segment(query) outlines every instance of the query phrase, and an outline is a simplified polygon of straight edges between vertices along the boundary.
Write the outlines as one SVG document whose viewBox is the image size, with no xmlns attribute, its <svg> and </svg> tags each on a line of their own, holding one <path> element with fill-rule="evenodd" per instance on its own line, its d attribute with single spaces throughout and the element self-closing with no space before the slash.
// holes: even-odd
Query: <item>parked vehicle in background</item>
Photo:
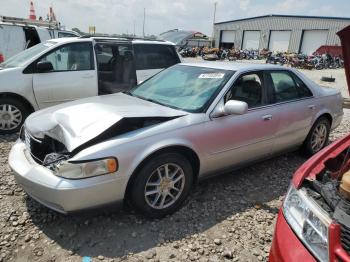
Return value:
<svg viewBox="0 0 350 262">
<path fill-rule="evenodd" d="M 81 98 L 129 90 L 137 84 L 154 75 L 163 69 L 180 62 L 180 60 L 173 43 L 162 41 L 136 40 L 117 38 L 98 38 L 83 37 L 79 38 L 61 38 L 46 41 L 24 51 L 9 59 L 0 65 L 0 134 L 17 132 L 21 126 L 28 114 L 34 111 L 61 103 Z"/>
<path fill-rule="evenodd" d="M 342 98 L 338 90 L 320 87 L 296 70 L 271 65 L 245 64 L 225 62 L 204 62 L 189 64 L 178 64 L 163 71 L 128 92 L 80 100 L 35 112 L 26 120 L 18 140 L 11 150 L 9 161 L 19 185 L 31 196 L 50 208 L 63 213 L 128 199 L 139 212 L 151 217 L 161 217 L 177 210 L 189 194 L 194 182 L 205 177 L 235 168 L 301 147 L 309 154 L 317 153 L 326 144 L 330 130 L 338 126 L 342 118 Z"/>
<path fill-rule="evenodd" d="M 278 215 L 272 244 L 269 257 L 269 262 L 294 261 L 349 262 L 350 258 L 350 134 L 345 137 L 333 143 L 304 163 L 295 173 L 293 179 Z M 350 88 L 350 25 L 338 33 L 341 40 L 345 62 L 345 67 L 347 82 Z"/>
<path fill-rule="evenodd" d="M 2 16 L 0 16 L 0 63 L 6 60 L 20 52 L 37 44 L 53 38 L 70 37 L 76 37 L 81 35 L 73 31 L 65 30 L 61 30 L 56 22 L 51 22 L 34 20 L 24 19 Z"/>
</svg>

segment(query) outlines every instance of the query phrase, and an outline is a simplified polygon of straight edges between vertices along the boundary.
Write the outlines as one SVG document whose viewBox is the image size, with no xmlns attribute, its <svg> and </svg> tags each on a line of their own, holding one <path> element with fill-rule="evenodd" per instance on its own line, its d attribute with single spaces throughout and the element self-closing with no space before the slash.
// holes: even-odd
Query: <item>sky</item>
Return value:
<svg viewBox="0 0 350 262">
<path fill-rule="evenodd" d="M 136 35 L 142 35 L 143 16 L 144 8 L 146 13 L 145 28 L 145 32 L 148 36 L 152 34 L 157 35 L 168 30 L 177 28 L 179 29 L 199 31 L 210 36 L 212 32 L 212 28 L 214 9 L 214 3 L 217 2 L 216 22 L 231 20 L 248 17 L 271 14 L 307 15 L 324 16 L 350 17 L 350 0 L 33 0 L 37 17 L 40 16 L 46 17 L 50 5 L 52 5 L 57 18 L 67 29 L 76 27 L 87 33 L 89 26 L 95 26 L 98 33 L 120 34 L 123 33 L 134 33 L 134 27 Z M 29 17 L 29 0 L 0 0 L 0 15 L 20 17 Z"/>
</svg>

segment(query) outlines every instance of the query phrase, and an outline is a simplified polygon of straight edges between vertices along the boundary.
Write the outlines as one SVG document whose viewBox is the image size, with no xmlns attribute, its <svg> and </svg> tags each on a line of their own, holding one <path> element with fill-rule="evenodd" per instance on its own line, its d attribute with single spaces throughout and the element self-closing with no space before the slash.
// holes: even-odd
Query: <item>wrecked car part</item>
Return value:
<svg viewBox="0 0 350 262">
<path fill-rule="evenodd" d="M 46 136 L 42 139 L 37 138 L 33 136 L 23 127 L 20 134 L 20 138 L 26 145 L 27 149 L 35 161 L 40 164 L 45 165 L 49 165 L 51 161 L 56 161 L 60 159 L 67 159 L 69 155 L 65 146 L 60 142 L 50 137 Z"/>
<path fill-rule="evenodd" d="M 119 121 L 92 139 L 74 149 L 73 151 L 69 152 L 63 143 L 49 136 L 50 132 L 42 138 L 37 138 L 32 135 L 23 127 L 21 132 L 20 137 L 25 143 L 31 155 L 36 162 L 45 166 L 53 170 L 54 166 L 58 163 L 68 159 L 82 150 L 88 147 L 120 135 L 165 122 L 180 117 L 178 116 L 174 117 L 145 117 L 123 118 Z"/>
<path fill-rule="evenodd" d="M 325 183 L 323 181 L 323 183 L 316 180 L 314 181 L 313 182 L 313 187 L 324 199 L 326 203 L 330 206 L 333 211 L 339 202 L 340 200 L 339 194 L 338 196 L 337 192 L 337 181 L 329 181 Z"/>
<path fill-rule="evenodd" d="M 307 191 L 308 196 L 315 200 L 323 210 L 327 212 L 331 218 L 339 224 L 341 229 L 340 238 L 342 246 L 346 252 L 350 255 L 350 204 L 348 192 L 350 183 L 349 159 L 349 149 L 345 150 L 335 158 L 328 159 L 325 163 L 325 170 L 317 175 L 315 180 L 304 180 L 304 187 Z M 348 171 L 344 173 L 347 169 Z"/>
<path fill-rule="evenodd" d="M 118 136 L 134 131 L 144 128 L 148 127 L 178 118 L 179 116 L 173 117 L 146 117 L 124 118 L 116 123 L 94 138 L 81 145 L 72 151 L 72 155 L 76 154 L 84 149 L 114 137 Z"/>
<path fill-rule="evenodd" d="M 84 100 L 84 102 L 71 102 L 69 106 L 60 105 L 42 110 L 34 113 L 29 116 L 25 123 L 26 128 L 36 139 L 42 139 L 46 136 L 50 137 L 64 144 L 69 153 L 86 143 L 100 135 L 124 119 L 141 119 L 145 118 L 149 120 L 160 118 L 169 118 L 182 116 L 187 114 L 186 112 L 162 106 L 124 94 L 119 93 L 114 95 L 89 98 Z M 130 106 L 132 103 L 134 106 Z"/>
</svg>

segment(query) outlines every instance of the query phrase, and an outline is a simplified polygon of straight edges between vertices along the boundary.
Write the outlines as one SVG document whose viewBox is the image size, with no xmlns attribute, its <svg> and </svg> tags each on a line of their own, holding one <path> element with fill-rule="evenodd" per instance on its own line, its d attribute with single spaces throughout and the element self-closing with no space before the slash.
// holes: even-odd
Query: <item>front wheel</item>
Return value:
<svg viewBox="0 0 350 262">
<path fill-rule="evenodd" d="M 315 154 L 320 151 L 323 147 L 325 147 L 328 141 L 330 130 L 330 122 L 327 118 L 323 117 L 320 117 L 315 123 L 311 129 L 304 143 L 303 148 L 304 152 L 309 156 Z"/>
<path fill-rule="evenodd" d="M 28 115 L 28 111 L 24 104 L 17 100 L 13 98 L 9 98 L 3 97 L 5 98 L 0 98 L 0 135 L 6 134 L 10 134 L 18 132 L 24 122 L 25 119 Z"/>
<path fill-rule="evenodd" d="M 180 208 L 182 204 L 189 194 L 193 183 L 193 171 L 188 159 L 177 153 L 164 153 L 153 158 L 146 163 L 141 169 L 133 182 L 131 190 L 131 201 L 134 207 L 140 212 L 149 217 L 156 218 L 163 217 L 174 212 Z"/>
</svg>

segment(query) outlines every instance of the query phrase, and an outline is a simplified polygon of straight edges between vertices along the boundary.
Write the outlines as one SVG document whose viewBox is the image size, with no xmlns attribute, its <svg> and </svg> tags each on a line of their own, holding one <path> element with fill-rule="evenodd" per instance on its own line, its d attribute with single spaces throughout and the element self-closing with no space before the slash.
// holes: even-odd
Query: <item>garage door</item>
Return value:
<svg viewBox="0 0 350 262">
<path fill-rule="evenodd" d="M 301 47 L 301 53 L 306 54 L 311 54 L 317 50 L 320 46 L 325 45 L 327 40 L 328 30 L 305 30 L 303 33 L 303 37 Z"/>
<path fill-rule="evenodd" d="M 221 38 L 220 47 L 227 48 L 229 49 L 234 47 L 235 37 L 235 31 L 233 30 L 223 30 L 222 33 Z"/>
<path fill-rule="evenodd" d="M 244 31 L 243 42 L 242 49 L 251 49 L 255 50 L 259 49 L 260 31 Z"/>
<path fill-rule="evenodd" d="M 288 51 L 289 43 L 290 39 L 291 31 L 271 31 L 270 35 L 269 46 L 269 50 L 272 51 L 278 51 L 283 52 Z"/>
<path fill-rule="evenodd" d="M 224 43 L 234 43 L 235 39 L 235 31 L 231 30 L 224 30 L 222 31 L 222 35 L 221 42 Z"/>
</svg>

